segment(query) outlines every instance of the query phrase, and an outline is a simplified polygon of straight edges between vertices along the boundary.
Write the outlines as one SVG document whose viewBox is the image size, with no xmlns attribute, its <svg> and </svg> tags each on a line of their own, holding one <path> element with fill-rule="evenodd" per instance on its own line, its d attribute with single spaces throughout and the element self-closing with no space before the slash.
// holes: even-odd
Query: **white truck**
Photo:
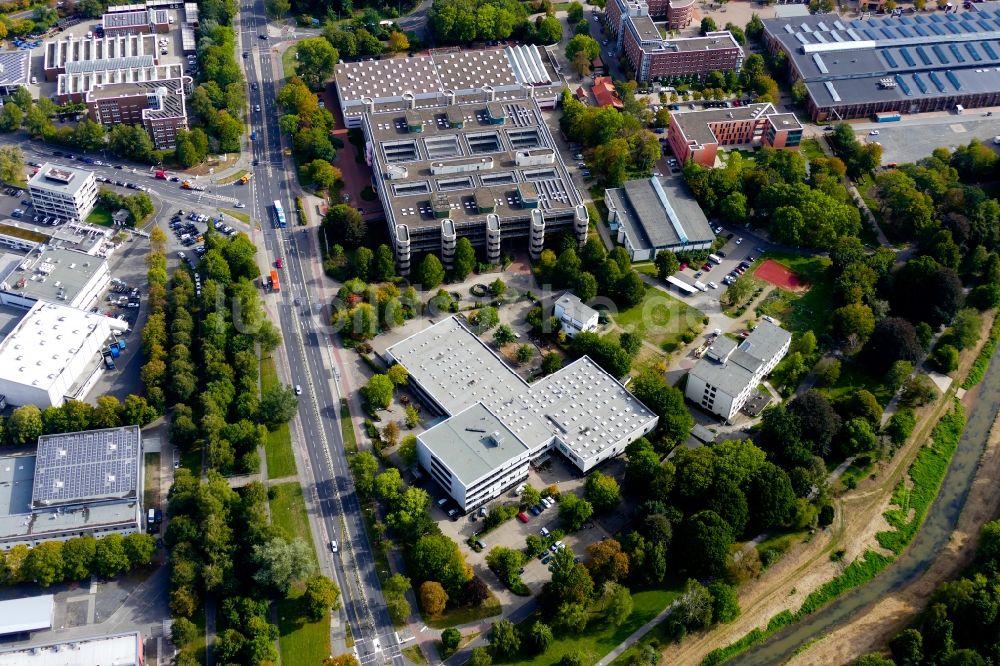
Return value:
<svg viewBox="0 0 1000 666">
<path fill-rule="evenodd" d="M 696 288 L 703 292 L 707 292 L 708 291 L 708 287 L 700 281 L 696 281 L 694 284 L 695 288 Z"/>
</svg>

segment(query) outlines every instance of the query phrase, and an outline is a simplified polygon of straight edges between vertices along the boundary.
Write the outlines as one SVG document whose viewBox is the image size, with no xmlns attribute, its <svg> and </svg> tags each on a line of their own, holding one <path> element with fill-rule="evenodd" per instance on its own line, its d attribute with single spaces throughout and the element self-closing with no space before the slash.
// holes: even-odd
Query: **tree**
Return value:
<svg viewBox="0 0 1000 666">
<path fill-rule="evenodd" d="M 292 387 L 280 385 L 274 385 L 263 390 L 258 409 L 258 418 L 272 431 L 276 430 L 279 426 L 291 420 L 298 408 L 298 400 Z"/>
<path fill-rule="evenodd" d="M 630 561 L 627 554 L 622 551 L 620 542 L 612 538 L 592 544 L 586 549 L 590 559 L 587 566 L 593 578 L 598 585 L 607 582 L 618 582 L 628 577 Z"/>
<path fill-rule="evenodd" d="M 339 58 L 337 50 L 324 37 L 310 37 L 298 41 L 296 54 L 297 58 L 296 73 L 306 84 L 310 89 L 317 90 L 321 89 L 325 81 L 332 75 Z"/>
<path fill-rule="evenodd" d="M 470 317 L 470 321 L 473 325 L 475 332 L 482 334 L 498 325 L 499 321 L 499 315 L 495 307 L 489 306 L 485 306 L 477 311 Z"/>
<path fill-rule="evenodd" d="M 315 159 L 302 167 L 301 172 L 306 180 L 311 181 L 315 187 L 317 191 L 324 190 L 329 190 L 338 182 L 342 179 L 342 174 L 340 170 L 330 164 L 330 162 L 324 159 Z"/>
<path fill-rule="evenodd" d="M 425 290 L 436 289 L 443 281 L 445 276 L 445 271 L 443 266 L 437 256 L 433 254 L 426 254 L 418 269 L 419 280 Z"/>
<path fill-rule="evenodd" d="M 41 413 L 37 406 L 28 404 L 15 409 L 6 422 L 7 435 L 13 444 L 20 446 L 36 442 L 43 431 Z"/>
<path fill-rule="evenodd" d="M 73 131 L 72 140 L 74 144 L 84 151 L 98 150 L 104 147 L 105 143 L 105 131 L 104 126 L 85 117 L 84 119 L 79 122 Z"/>
<path fill-rule="evenodd" d="M 151 534 L 133 533 L 125 536 L 123 544 L 131 568 L 148 565 L 151 561 L 156 547 L 154 538 Z"/>
<path fill-rule="evenodd" d="M 390 421 L 382 428 L 382 439 L 386 446 L 393 447 L 397 445 L 399 440 L 400 430 L 399 425 L 394 421 Z"/>
<path fill-rule="evenodd" d="M 549 352 L 542 357 L 541 370 L 543 374 L 551 374 L 562 368 L 562 357 L 558 354 L 554 352 Z"/>
<path fill-rule="evenodd" d="M 899 360 L 914 362 L 918 361 L 924 352 L 913 325 L 906 320 L 899 317 L 888 317 L 877 324 L 863 351 L 865 358 L 871 367 L 877 372 L 885 372 L 894 363 Z"/>
<path fill-rule="evenodd" d="M 91 576 L 96 552 L 97 540 L 90 536 L 83 536 L 69 539 L 63 544 L 62 555 L 64 569 L 63 574 L 65 580 L 83 580 Z"/>
<path fill-rule="evenodd" d="M 657 273 L 659 278 L 664 280 L 678 271 L 680 263 L 675 254 L 668 250 L 657 252 L 654 262 L 657 269 Z"/>
<path fill-rule="evenodd" d="M 111 578 L 128 569 L 129 565 L 129 558 L 124 546 L 124 538 L 121 534 L 112 533 L 97 541 L 94 559 L 94 569 L 97 574 L 105 578 Z"/>
<path fill-rule="evenodd" d="M 394 386 L 405 386 L 409 380 L 409 376 L 408 372 L 404 366 L 398 363 L 389 367 L 386 373 Z"/>
<path fill-rule="evenodd" d="M 909 628 L 903 630 L 890 641 L 890 649 L 895 662 L 901 665 L 906 665 L 915 666 L 921 663 L 923 659 L 923 637 L 917 629 Z"/>
<path fill-rule="evenodd" d="M 681 541 L 684 545 L 686 556 L 686 569 L 696 576 L 722 576 L 725 572 L 727 559 L 733 536 L 729 525 L 714 511 L 706 510 L 694 514 L 684 521 L 681 532 Z"/>
<path fill-rule="evenodd" d="M 494 340 L 498 347 L 502 347 L 512 342 L 516 339 L 516 335 L 512 328 L 508 324 L 503 324 L 498 327 L 494 334 Z"/>
<path fill-rule="evenodd" d="M 684 403 L 684 395 L 678 388 L 668 385 L 662 373 L 645 371 L 634 379 L 631 388 L 633 395 L 660 417 L 658 432 L 670 442 L 677 443 L 686 438 L 695 421 Z"/>
<path fill-rule="evenodd" d="M 388 46 L 389 50 L 395 53 L 400 53 L 406 51 L 411 47 L 408 39 L 404 33 L 399 31 L 392 31 L 389 36 L 388 41 Z"/>
<path fill-rule="evenodd" d="M 492 658 L 486 647 L 477 647 L 472 650 L 469 658 L 466 662 L 466 666 L 492 666 Z"/>
<path fill-rule="evenodd" d="M 563 35 L 562 24 L 558 19 L 553 16 L 547 16 L 536 21 L 535 30 L 535 34 L 536 40 L 542 44 L 548 45 L 557 43 L 561 40 Z"/>
<path fill-rule="evenodd" d="M 42 588 L 47 587 L 54 583 L 62 581 L 64 577 L 64 561 L 62 555 L 63 543 L 59 541 L 44 541 L 31 548 L 24 562 L 23 574 L 26 579 L 36 581 Z"/>
<path fill-rule="evenodd" d="M 442 647 L 448 652 L 452 652 L 457 648 L 461 641 L 462 636 L 459 630 L 453 627 L 449 627 L 442 632 L 441 639 Z"/>
<path fill-rule="evenodd" d="M 356 488 L 358 492 L 362 497 L 366 497 L 370 496 L 373 490 L 375 476 L 379 468 L 378 462 L 372 453 L 365 450 L 351 456 L 349 462 L 354 478 Z"/>
<path fill-rule="evenodd" d="M 597 58 L 600 54 L 600 46 L 597 41 L 588 35 L 576 35 L 567 43 L 566 50 L 566 58 L 572 62 L 577 54 L 583 53 L 588 63 Z"/>
<path fill-rule="evenodd" d="M 959 352 L 955 347 L 949 344 L 942 344 L 937 347 L 932 354 L 932 358 L 939 371 L 946 374 L 954 371 L 958 367 L 959 359 Z"/>
<path fill-rule="evenodd" d="M 559 515 L 567 524 L 570 530 L 574 531 L 578 530 L 589 520 L 593 513 L 593 507 L 589 501 L 580 498 L 572 493 L 564 493 L 559 500 Z"/>
<path fill-rule="evenodd" d="M 310 547 L 304 540 L 299 539 L 289 542 L 277 535 L 264 543 L 254 544 L 252 548 L 252 558 L 257 567 L 253 580 L 260 585 L 286 594 L 292 584 L 311 575 L 315 568 Z"/>
<path fill-rule="evenodd" d="M 530 361 L 534 357 L 535 351 L 534 345 L 526 344 L 522 344 L 517 349 L 516 356 L 517 360 L 520 364 L 524 364 Z"/>
<path fill-rule="evenodd" d="M 475 267 L 476 261 L 475 251 L 469 239 L 465 237 L 460 237 L 456 244 L 452 273 L 457 281 L 464 281 L 472 272 Z"/>
<path fill-rule="evenodd" d="M 713 623 L 728 623 L 733 621 L 739 616 L 740 612 L 738 597 L 734 587 L 718 581 L 711 583 L 708 587 L 709 591 L 712 595 L 712 619 Z"/>
<path fill-rule="evenodd" d="M 878 653 L 871 653 L 863 655 L 854 662 L 854 666 L 895 666 L 895 662 L 885 657 Z M 890 3 L 895 4 L 891 0 L 887 0 L 887 4 Z"/>
<path fill-rule="evenodd" d="M 868 305 L 861 303 L 851 303 L 837 309 L 833 313 L 833 323 L 834 329 L 841 338 L 847 340 L 852 340 L 857 344 L 864 343 L 873 333 L 876 324 L 874 314 Z"/>
<path fill-rule="evenodd" d="M 420 604 L 424 611 L 431 617 L 439 617 L 444 611 L 449 598 L 441 584 L 435 581 L 426 581 L 420 585 Z"/>
<path fill-rule="evenodd" d="M 20 129 L 22 123 L 24 118 L 24 114 L 20 107 L 13 103 L 5 104 L 0 111 L 0 131 L 7 132 L 12 132 Z"/>
<path fill-rule="evenodd" d="M 382 374 L 375 374 L 368 382 L 362 390 L 362 395 L 370 406 L 374 409 L 384 409 L 388 408 L 391 402 L 394 389 L 394 385 L 389 376 Z"/>
<path fill-rule="evenodd" d="M 336 204 L 330 208 L 324 217 L 322 224 L 331 242 L 342 245 L 346 248 L 351 249 L 359 247 L 364 241 L 367 232 L 365 223 L 360 212 L 356 209 L 345 204 Z"/>
<path fill-rule="evenodd" d="M 543 654 L 555 639 L 551 628 L 546 624 L 536 619 L 528 629 L 525 638 L 527 642 L 536 654 Z"/>
<path fill-rule="evenodd" d="M 615 583 L 609 583 L 604 586 L 601 603 L 604 607 L 604 618 L 613 625 L 617 627 L 622 625 L 633 612 L 634 604 L 630 591 L 625 587 Z"/>
<path fill-rule="evenodd" d="M 755 533 L 786 524 L 790 518 L 795 501 L 795 496 L 788 474 L 774 463 L 764 462 L 750 478 L 746 494 L 751 507 L 749 527 Z"/>
<path fill-rule="evenodd" d="M 108 428 L 115 428 L 121 425 L 122 406 L 116 397 L 109 395 L 98 397 L 96 407 L 93 412 L 91 417 L 90 426 L 95 429 Z"/>
<path fill-rule="evenodd" d="M 489 643 L 494 653 L 498 656 L 506 658 L 511 658 L 519 651 L 521 642 L 520 636 L 515 626 L 510 620 L 502 619 L 493 623 L 489 634 Z"/>
<path fill-rule="evenodd" d="M 710 32 L 714 32 L 718 30 L 717 26 L 714 20 L 710 17 L 704 17 L 701 22 L 700 27 L 700 34 L 703 36 Z"/>
<path fill-rule="evenodd" d="M 440 582 L 450 598 L 458 598 L 464 585 L 470 577 L 464 560 L 455 542 L 442 534 L 427 534 L 419 538 L 410 550 L 408 559 L 413 575 L 420 580 L 435 580 Z"/>
<path fill-rule="evenodd" d="M 609 511 L 617 506 L 620 500 L 620 490 L 618 482 L 612 477 L 598 471 L 588 475 L 585 485 L 585 497 L 591 504 L 596 511 L 601 512 Z"/>
<path fill-rule="evenodd" d="M 584 9 L 582 4 L 575 0 L 570 2 L 566 9 L 568 22 L 572 24 L 578 22 L 584 18 Z"/>
</svg>

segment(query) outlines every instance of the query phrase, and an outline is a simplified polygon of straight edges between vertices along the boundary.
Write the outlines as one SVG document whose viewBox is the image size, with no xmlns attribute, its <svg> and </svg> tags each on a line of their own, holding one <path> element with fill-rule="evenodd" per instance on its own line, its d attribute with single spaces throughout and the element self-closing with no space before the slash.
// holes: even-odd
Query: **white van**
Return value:
<svg viewBox="0 0 1000 666">
<path fill-rule="evenodd" d="M 964 110 L 963 106 L 959 104 L 960 105 L 956 105 L 955 110 L 957 114 L 963 114 Z"/>
<path fill-rule="evenodd" d="M 708 287 L 700 281 L 696 281 L 693 286 L 703 292 L 707 292 L 708 291 Z"/>
</svg>

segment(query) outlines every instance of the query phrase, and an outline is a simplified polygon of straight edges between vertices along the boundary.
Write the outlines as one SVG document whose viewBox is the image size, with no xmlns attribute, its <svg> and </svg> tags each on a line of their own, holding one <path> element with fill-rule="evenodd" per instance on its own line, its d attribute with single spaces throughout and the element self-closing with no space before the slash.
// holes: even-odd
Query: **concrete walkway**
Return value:
<svg viewBox="0 0 1000 666">
<path fill-rule="evenodd" d="M 606 666 L 612 662 L 622 654 L 629 648 L 644 637 L 651 630 L 662 622 L 674 611 L 680 601 L 678 600 L 671 603 L 652 619 L 634 632 L 607 655 L 595 664 L 595 666 Z"/>
</svg>

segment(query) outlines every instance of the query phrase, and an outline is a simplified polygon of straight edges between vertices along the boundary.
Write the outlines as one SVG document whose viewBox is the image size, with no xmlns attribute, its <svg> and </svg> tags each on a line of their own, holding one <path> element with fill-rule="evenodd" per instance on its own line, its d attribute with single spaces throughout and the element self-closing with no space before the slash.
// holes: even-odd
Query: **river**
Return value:
<svg viewBox="0 0 1000 666">
<path fill-rule="evenodd" d="M 983 451 L 1000 406 L 1000 345 L 991 358 L 989 367 L 979 389 L 980 393 L 967 417 L 966 425 L 939 493 L 929 510 L 924 524 L 909 547 L 898 560 L 872 581 L 843 595 L 822 609 L 779 631 L 761 644 L 734 658 L 730 663 L 746 666 L 769 666 L 786 662 L 799 647 L 816 638 L 827 635 L 855 616 L 863 609 L 912 580 L 928 568 L 948 541 L 956 525 L 972 484 Z"/>
</svg>

